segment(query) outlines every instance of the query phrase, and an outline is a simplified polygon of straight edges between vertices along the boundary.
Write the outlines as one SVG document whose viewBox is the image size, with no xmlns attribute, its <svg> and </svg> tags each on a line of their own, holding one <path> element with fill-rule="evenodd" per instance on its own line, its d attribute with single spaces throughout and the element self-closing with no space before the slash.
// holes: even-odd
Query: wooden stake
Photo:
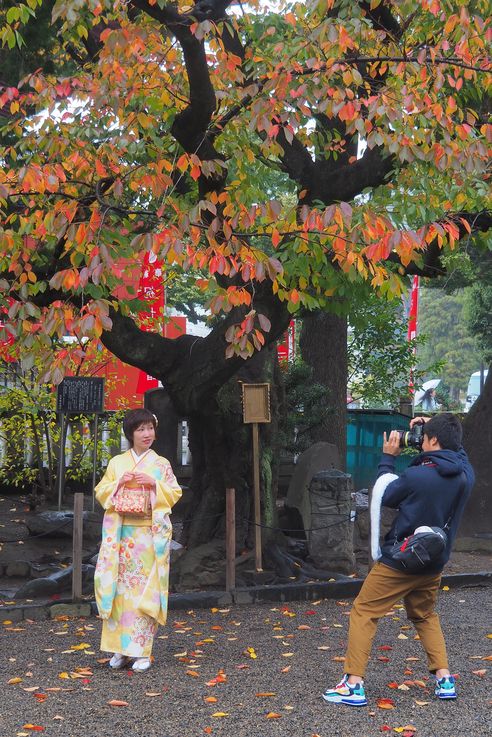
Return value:
<svg viewBox="0 0 492 737">
<path fill-rule="evenodd" d="M 259 436 L 258 423 L 254 422 L 252 425 L 253 449 L 253 464 L 254 486 L 254 506 L 255 528 L 255 566 L 257 571 L 262 571 L 262 552 L 261 519 L 260 490 L 259 448 Z"/>
<path fill-rule="evenodd" d="M 235 588 L 235 568 L 236 546 L 235 513 L 235 488 L 226 488 L 226 590 L 229 591 Z"/>
<path fill-rule="evenodd" d="M 72 579 L 72 602 L 80 601 L 82 596 L 82 553 L 83 531 L 83 513 L 84 493 L 74 493 L 74 500 L 73 525 L 73 538 Z"/>
</svg>

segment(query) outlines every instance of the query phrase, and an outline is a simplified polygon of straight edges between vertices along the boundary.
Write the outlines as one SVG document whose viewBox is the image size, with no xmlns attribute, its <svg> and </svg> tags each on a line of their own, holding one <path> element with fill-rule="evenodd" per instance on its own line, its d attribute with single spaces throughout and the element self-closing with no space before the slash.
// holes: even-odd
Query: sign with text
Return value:
<svg viewBox="0 0 492 737">
<path fill-rule="evenodd" d="M 57 391 L 57 411 L 66 412 L 90 412 L 88 413 L 101 412 L 104 410 L 104 379 L 100 377 L 87 377 L 66 377 L 59 385 Z"/>
</svg>

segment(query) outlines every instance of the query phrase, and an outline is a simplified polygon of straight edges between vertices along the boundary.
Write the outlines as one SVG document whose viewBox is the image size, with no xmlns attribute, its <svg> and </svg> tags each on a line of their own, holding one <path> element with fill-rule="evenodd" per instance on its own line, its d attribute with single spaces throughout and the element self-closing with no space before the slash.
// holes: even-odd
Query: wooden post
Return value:
<svg viewBox="0 0 492 737">
<path fill-rule="evenodd" d="M 96 411 L 94 418 L 94 424 L 93 431 L 94 435 L 93 440 L 94 445 L 93 448 L 93 458 L 92 481 L 92 511 L 95 512 L 95 491 L 97 468 L 97 455 L 98 433 L 98 414 Z"/>
<path fill-rule="evenodd" d="M 57 485 L 58 485 L 58 510 L 61 512 L 65 472 L 65 455 L 66 429 L 66 422 L 65 413 L 61 411 L 60 435 L 59 458 Z"/>
<path fill-rule="evenodd" d="M 72 569 L 72 602 L 80 601 L 82 594 L 82 552 L 83 530 L 83 511 L 84 493 L 74 493 L 74 500 L 73 523 L 73 546 Z"/>
<path fill-rule="evenodd" d="M 226 590 L 231 592 L 235 587 L 235 568 L 236 546 L 235 513 L 235 488 L 226 488 Z"/>
<path fill-rule="evenodd" d="M 253 447 L 253 464 L 254 486 L 254 507 L 255 529 L 255 566 L 257 571 L 262 571 L 262 546 L 261 523 L 260 485 L 259 452 L 259 435 L 258 422 L 252 423 Z"/>
</svg>

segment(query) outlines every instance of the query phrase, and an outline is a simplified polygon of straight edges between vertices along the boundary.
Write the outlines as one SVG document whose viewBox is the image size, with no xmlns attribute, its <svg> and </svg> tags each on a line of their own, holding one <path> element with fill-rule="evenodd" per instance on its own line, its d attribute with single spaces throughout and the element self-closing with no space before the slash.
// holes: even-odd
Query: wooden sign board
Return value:
<svg viewBox="0 0 492 737">
<path fill-rule="evenodd" d="M 270 403 L 270 383 L 250 384 L 242 383 L 243 419 L 243 423 L 264 423 L 271 422 Z"/>
<path fill-rule="evenodd" d="M 103 412 L 104 406 L 104 379 L 99 377 L 67 377 L 59 384 L 57 392 L 57 411 L 66 412 L 85 412 L 92 413 Z"/>
</svg>

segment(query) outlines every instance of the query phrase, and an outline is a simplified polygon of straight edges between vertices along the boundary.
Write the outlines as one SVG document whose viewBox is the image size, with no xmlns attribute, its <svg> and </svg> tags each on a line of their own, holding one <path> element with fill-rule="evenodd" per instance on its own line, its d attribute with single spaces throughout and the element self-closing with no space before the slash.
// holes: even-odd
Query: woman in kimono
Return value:
<svg viewBox="0 0 492 737">
<path fill-rule="evenodd" d="M 151 664 L 150 657 L 154 638 L 158 624 L 165 624 L 167 615 L 169 560 L 172 528 L 168 515 L 182 493 L 168 460 L 160 456 L 150 448 L 155 439 L 156 420 L 153 414 L 144 408 L 127 411 L 123 423 L 123 431 L 130 444 L 130 450 L 111 459 L 102 479 L 95 489 L 97 499 L 105 510 L 101 545 L 95 575 L 95 592 L 98 609 L 103 622 L 101 644 L 101 650 L 113 653 L 109 665 L 114 669 L 122 668 L 133 661 L 132 670 L 139 672 L 147 671 Z M 145 516 L 120 515 L 114 508 L 115 496 L 124 484 L 148 488 L 150 493 L 150 512 Z"/>
</svg>

